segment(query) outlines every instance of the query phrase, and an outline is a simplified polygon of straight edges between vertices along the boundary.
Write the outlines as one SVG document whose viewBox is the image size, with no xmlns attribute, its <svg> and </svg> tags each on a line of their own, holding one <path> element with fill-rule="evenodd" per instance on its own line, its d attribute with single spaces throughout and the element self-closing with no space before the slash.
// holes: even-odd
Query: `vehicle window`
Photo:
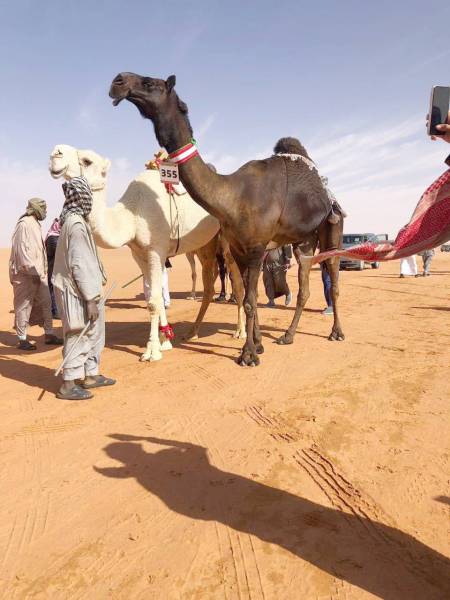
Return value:
<svg viewBox="0 0 450 600">
<path fill-rule="evenodd" d="M 363 239 L 362 236 L 358 235 L 344 235 L 343 238 L 343 243 L 348 244 L 357 244 L 362 243 Z"/>
</svg>

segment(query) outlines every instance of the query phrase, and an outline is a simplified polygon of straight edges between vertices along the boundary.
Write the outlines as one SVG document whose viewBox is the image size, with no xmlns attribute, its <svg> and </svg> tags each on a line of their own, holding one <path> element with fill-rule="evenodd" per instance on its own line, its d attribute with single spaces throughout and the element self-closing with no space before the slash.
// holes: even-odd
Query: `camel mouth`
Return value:
<svg viewBox="0 0 450 600">
<path fill-rule="evenodd" d="M 58 171 L 56 170 L 50 169 L 50 173 L 53 178 L 58 178 L 60 177 L 67 171 L 68 167 L 67 165 Z"/>
<path fill-rule="evenodd" d="M 123 100 L 128 99 L 128 98 L 130 94 L 130 90 L 124 90 L 122 85 L 122 89 L 115 89 L 114 83 L 110 90 L 109 95 L 112 99 L 112 105 L 115 107 L 119 105 Z"/>
</svg>

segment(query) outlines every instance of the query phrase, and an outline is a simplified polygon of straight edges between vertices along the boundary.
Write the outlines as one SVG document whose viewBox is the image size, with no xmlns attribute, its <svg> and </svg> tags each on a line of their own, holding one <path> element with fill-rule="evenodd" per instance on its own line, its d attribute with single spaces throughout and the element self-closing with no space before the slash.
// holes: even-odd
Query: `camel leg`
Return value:
<svg viewBox="0 0 450 600">
<path fill-rule="evenodd" d="M 237 362 L 242 366 L 256 366 L 260 363 L 258 355 L 264 351 L 261 343 L 257 313 L 257 287 L 260 274 L 264 251 L 263 247 L 254 249 L 245 257 L 235 256 L 245 287 L 244 308 L 246 316 L 246 326 L 247 338 Z"/>
<path fill-rule="evenodd" d="M 160 316 L 165 315 L 164 306 L 162 295 L 162 270 L 165 258 L 161 256 L 154 250 L 148 250 L 148 270 L 146 275 L 150 286 L 150 296 L 148 302 L 148 307 L 150 319 L 150 335 L 146 349 L 141 358 L 141 361 L 156 361 L 162 359 L 159 331 L 159 324 Z"/>
<path fill-rule="evenodd" d="M 317 245 L 317 237 L 315 236 L 299 247 L 294 245 L 294 254 L 298 264 L 298 281 L 299 287 L 296 307 L 293 319 L 288 329 L 276 342 L 281 345 L 292 344 L 303 309 L 310 295 L 309 282 L 309 278 L 312 262 L 310 259 L 302 259 L 301 255 L 313 256 Z"/>
<path fill-rule="evenodd" d="M 191 268 L 192 284 L 192 290 L 191 294 L 187 296 L 187 300 L 188 299 L 196 300 L 196 279 L 197 279 L 195 259 L 195 253 L 193 252 L 188 252 L 187 254 L 186 252 L 186 257 L 189 263 Z"/>
<path fill-rule="evenodd" d="M 227 275 L 226 266 L 226 259 L 223 252 L 220 248 L 216 255 L 217 260 L 218 264 L 221 286 L 221 290 L 219 295 L 216 299 L 217 302 L 226 302 L 226 273 Z"/>
<path fill-rule="evenodd" d="M 143 259 L 143 257 L 137 253 L 132 250 L 133 257 L 142 271 L 144 280 L 144 292 L 146 299 L 147 304 L 149 303 L 151 291 L 150 278 L 151 277 L 149 265 L 147 260 Z M 165 335 L 160 333 L 159 335 L 160 339 L 160 350 L 168 350 L 172 349 L 172 345 L 170 341 L 166 339 Z M 160 322 L 162 326 L 168 325 L 164 303 L 162 300 L 160 315 Z"/>
<path fill-rule="evenodd" d="M 203 295 L 201 305 L 195 322 L 190 333 L 186 339 L 194 340 L 198 338 L 199 329 L 205 314 L 214 296 L 214 286 L 218 273 L 218 268 L 216 256 L 217 242 L 217 237 L 214 237 L 208 244 L 197 250 L 197 254 L 202 266 Z"/>
<path fill-rule="evenodd" d="M 233 335 L 234 338 L 241 339 L 246 339 L 246 333 L 245 324 L 244 299 L 245 291 L 243 282 L 240 271 L 235 261 L 232 256 L 228 243 L 222 238 L 223 254 L 228 271 L 232 276 L 232 292 L 236 296 L 238 314 L 237 327 Z"/>
<path fill-rule="evenodd" d="M 331 341 L 343 341 L 345 337 L 342 330 L 339 317 L 339 282 L 338 284 L 340 260 L 338 256 L 326 260 L 327 269 L 330 275 L 331 283 L 331 295 L 333 306 L 333 310 L 334 320 L 332 329 L 328 339 Z M 320 250 L 323 251 L 334 249 L 341 247 L 342 233 L 343 225 L 342 220 L 336 224 L 331 224 L 327 222 L 319 229 L 319 236 Z"/>
<path fill-rule="evenodd" d="M 161 351 L 164 351 L 174 349 L 170 340 L 166 338 L 165 334 L 159 330 L 159 335 L 160 345 Z M 160 311 L 160 325 L 163 327 L 168 325 L 168 322 L 166 313 L 166 309 L 164 305 L 164 301 L 163 299 Z"/>
</svg>

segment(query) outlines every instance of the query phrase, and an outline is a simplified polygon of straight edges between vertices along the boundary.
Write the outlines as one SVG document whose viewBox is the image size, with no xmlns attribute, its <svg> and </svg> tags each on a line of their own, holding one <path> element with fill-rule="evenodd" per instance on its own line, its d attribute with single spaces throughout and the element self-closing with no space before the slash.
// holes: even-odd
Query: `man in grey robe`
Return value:
<svg viewBox="0 0 450 600">
<path fill-rule="evenodd" d="M 36 350 L 36 345 L 27 339 L 27 332 L 28 326 L 38 324 L 44 327 L 45 335 L 45 344 L 61 345 L 63 341 L 55 336 L 52 323 L 51 302 L 48 286 L 47 275 L 47 263 L 45 247 L 43 242 L 40 222 L 46 218 L 46 202 L 38 198 L 32 198 L 28 203 L 26 211 L 19 219 L 12 237 L 9 271 L 10 281 L 13 287 L 15 320 L 14 324 L 19 340 L 18 349 L 29 351 Z"/>
<path fill-rule="evenodd" d="M 425 250 L 421 252 L 417 253 L 422 257 L 423 267 L 423 277 L 429 276 L 431 275 L 430 270 L 431 263 L 434 255 L 435 255 L 435 251 L 436 250 L 433 249 L 429 250 Z"/>
<path fill-rule="evenodd" d="M 86 219 L 92 209 L 92 192 L 85 177 L 76 177 L 62 185 L 66 198 L 60 218 L 61 230 L 56 252 L 52 279 L 58 311 L 63 325 L 64 341 L 63 357 L 68 359 L 63 369 L 63 383 L 57 394 L 58 398 L 73 400 L 83 400 L 93 397 L 89 389 L 115 384 L 114 380 L 99 374 L 100 355 L 104 347 L 105 333 L 104 306 L 99 304 L 106 276 L 99 258 L 90 227 Z M 85 334 L 79 338 L 81 332 L 89 321 L 90 326 Z"/>
</svg>

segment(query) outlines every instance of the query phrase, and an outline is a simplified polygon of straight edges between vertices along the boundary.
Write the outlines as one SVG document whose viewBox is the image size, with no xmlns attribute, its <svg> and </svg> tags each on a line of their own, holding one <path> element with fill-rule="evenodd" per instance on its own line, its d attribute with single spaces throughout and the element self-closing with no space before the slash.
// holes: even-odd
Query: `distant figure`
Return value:
<svg viewBox="0 0 450 600">
<path fill-rule="evenodd" d="M 52 279 L 53 269 L 56 250 L 61 228 L 59 223 L 59 219 L 55 218 L 48 232 L 45 240 L 45 244 L 48 266 L 48 283 L 51 300 L 52 317 L 56 319 L 59 319 L 55 298 L 53 286 L 51 279 Z"/>
<path fill-rule="evenodd" d="M 18 349 L 29 351 L 36 351 L 36 345 L 27 340 L 27 329 L 29 325 L 40 324 L 45 330 L 45 344 L 61 345 L 63 341 L 55 336 L 52 321 L 51 302 L 48 285 L 47 274 L 47 260 L 42 235 L 40 221 L 45 219 L 47 210 L 45 201 L 38 198 L 34 198 L 29 201 L 25 212 L 19 219 L 12 237 L 12 245 L 9 266 L 10 281 L 13 287 L 14 299 L 15 327 L 19 340 Z"/>
<path fill-rule="evenodd" d="M 105 325 L 104 306 L 99 303 L 102 293 L 102 286 L 106 281 L 106 276 L 102 266 L 87 218 L 92 208 L 92 192 L 85 177 L 75 177 L 63 184 L 65 202 L 60 216 L 61 232 L 56 251 L 53 276 L 53 282 L 58 310 L 62 321 L 64 336 L 64 345 L 63 356 L 68 359 L 63 369 L 63 383 L 56 395 L 58 398 L 77 401 L 92 398 L 90 389 L 100 387 L 113 385 L 116 381 L 99 374 L 100 356 L 104 348 L 105 336 Z M 79 338 L 81 332 L 89 322 L 91 324 L 83 336 Z"/>
<path fill-rule="evenodd" d="M 275 307 L 275 298 L 285 295 L 285 307 L 290 304 L 292 297 L 286 278 L 286 272 L 290 265 L 290 260 L 292 257 L 292 245 L 287 245 L 268 251 L 265 256 L 263 263 L 263 280 L 268 300 L 267 307 Z"/>
<path fill-rule="evenodd" d="M 333 309 L 333 305 L 331 293 L 331 278 L 327 266 L 326 262 L 320 263 L 324 294 L 327 306 L 322 312 L 322 314 L 327 315 L 331 315 L 334 313 Z"/>
<path fill-rule="evenodd" d="M 417 270 L 417 266 L 415 254 L 411 256 L 406 258 L 401 259 L 400 264 L 400 278 L 403 278 L 407 276 L 417 276 L 418 271 Z"/>
<path fill-rule="evenodd" d="M 433 257 L 435 255 L 435 251 L 436 250 L 433 249 L 429 250 L 425 250 L 421 252 L 419 252 L 419 254 L 422 258 L 423 266 L 423 276 L 430 276 L 430 268 Z"/>
</svg>

